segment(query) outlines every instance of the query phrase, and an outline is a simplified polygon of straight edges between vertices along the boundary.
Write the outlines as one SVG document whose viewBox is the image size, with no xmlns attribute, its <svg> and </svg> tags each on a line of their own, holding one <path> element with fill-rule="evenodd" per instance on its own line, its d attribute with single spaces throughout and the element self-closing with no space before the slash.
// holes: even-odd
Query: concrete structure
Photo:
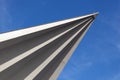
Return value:
<svg viewBox="0 0 120 80">
<path fill-rule="evenodd" d="M 0 80 L 56 80 L 60 72 L 63 68 L 69 59 L 75 49 L 88 29 L 90 25 L 96 17 L 97 13 L 93 13 L 95 14 L 85 15 L 87 16 L 78 17 L 61 21 L 56 22 L 43 25 L 29 28 L 18 30 L 0 34 Z"/>
</svg>

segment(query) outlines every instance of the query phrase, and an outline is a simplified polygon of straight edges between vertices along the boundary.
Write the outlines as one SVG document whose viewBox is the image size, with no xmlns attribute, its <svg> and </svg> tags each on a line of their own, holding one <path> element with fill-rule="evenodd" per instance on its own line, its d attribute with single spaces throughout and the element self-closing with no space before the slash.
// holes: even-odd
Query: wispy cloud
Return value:
<svg viewBox="0 0 120 80">
<path fill-rule="evenodd" d="M 120 44 L 118 44 L 116 45 L 119 51 L 120 51 Z"/>
<path fill-rule="evenodd" d="M 113 77 L 111 80 L 120 80 L 120 73 L 114 76 Z"/>
<path fill-rule="evenodd" d="M 6 26 L 11 26 L 12 22 L 12 18 L 10 14 L 8 9 L 8 5 L 6 1 L 7 0 L 0 0 L 0 31 L 2 31 Z M 8 27 L 8 28 L 9 28 L 10 27 Z"/>
<path fill-rule="evenodd" d="M 80 58 L 76 58 L 75 60 L 74 55 L 73 58 L 69 61 L 68 65 L 65 67 L 65 69 L 63 70 L 61 77 L 59 78 L 59 80 L 75 80 L 75 78 L 78 78 L 78 75 L 80 77 L 85 71 L 89 70 L 92 67 L 92 65 L 94 65 L 94 62 L 87 58 L 85 55 L 81 55 L 81 57 Z M 74 62 L 71 60 L 74 59 Z M 70 65 L 70 66 L 69 66 Z M 69 68 L 68 68 L 69 67 Z"/>
<path fill-rule="evenodd" d="M 116 73 L 118 74 L 115 74 L 103 77 L 100 77 L 96 80 L 120 80 L 120 73 Z"/>
</svg>

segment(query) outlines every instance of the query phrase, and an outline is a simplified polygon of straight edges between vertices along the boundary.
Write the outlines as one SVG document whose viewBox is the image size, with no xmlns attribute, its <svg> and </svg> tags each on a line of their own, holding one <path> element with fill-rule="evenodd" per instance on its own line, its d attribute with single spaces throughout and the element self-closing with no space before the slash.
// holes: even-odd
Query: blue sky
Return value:
<svg viewBox="0 0 120 80">
<path fill-rule="evenodd" d="M 100 13 L 97 17 L 93 24 L 83 39 L 81 43 L 76 50 L 68 63 L 60 75 L 58 79 L 59 80 L 120 80 L 120 23 L 120 0 L 0 0 L 0 33 L 7 32 L 13 30 L 29 27 L 56 21 L 83 15 L 95 12 L 99 11 L 98 12 Z"/>
</svg>

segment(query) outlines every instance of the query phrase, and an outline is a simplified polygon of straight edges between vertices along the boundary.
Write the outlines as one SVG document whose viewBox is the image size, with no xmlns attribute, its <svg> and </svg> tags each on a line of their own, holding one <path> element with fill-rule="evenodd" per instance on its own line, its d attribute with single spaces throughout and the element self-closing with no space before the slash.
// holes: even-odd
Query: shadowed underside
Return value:
<svg viewBox="0 0 120 80">
<path fill-rule="evenodd" d="M 38 26 L 24 29 L 18 30 L 0 34 L 0 80 L 56 80 L 59 74 L 69 59 L 75 49 L 88 29 L 90 25 L 96 17 L 97 13 L 96 13 L 88 15 L 65 20 L 60 21 L 43 25 Z"/>
</svg>

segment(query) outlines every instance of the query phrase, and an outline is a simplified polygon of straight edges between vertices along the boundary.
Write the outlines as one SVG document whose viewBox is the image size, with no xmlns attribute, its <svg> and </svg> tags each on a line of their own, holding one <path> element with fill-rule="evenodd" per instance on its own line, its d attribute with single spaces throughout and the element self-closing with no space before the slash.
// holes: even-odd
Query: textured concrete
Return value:
<svg viewBox="0 0 120 80">
<path fill-rule="evenodd" d="M 24 29 L 14 31 L 0 34 L 0 80 L 56 80 L 61 71 L 69 59 L 75 49 L 87 31 L 89 29 L 90 25 L 96 17 L 97 13 L 95 13 L 93 14 L 87 15 L 85 16 L 73 18 L 56 22 L 38 26 Z"/>
</svg>

